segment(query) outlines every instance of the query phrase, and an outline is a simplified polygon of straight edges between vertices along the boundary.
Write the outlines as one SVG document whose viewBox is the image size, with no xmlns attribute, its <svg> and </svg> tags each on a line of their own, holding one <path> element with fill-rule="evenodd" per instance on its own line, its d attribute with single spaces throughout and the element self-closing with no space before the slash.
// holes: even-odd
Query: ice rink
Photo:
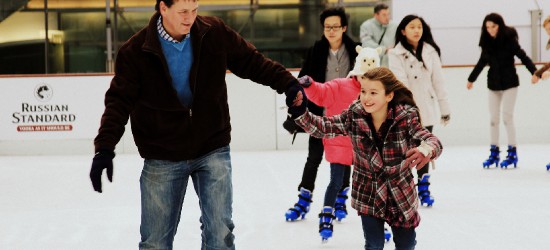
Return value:
<svg viewBox="0 0 550 250">
<path fill-rule="evenodd" d="M 91 159 L 90 155 L 44 156 L 18 156 L 0 157 L 0 249 L 95 249 L 138 249 L 140 215 L 139 182 L 142 160 L 139 155 L 125 154 L 115 157 L 114 183 L 104 183 L 102 195 L 93 191 L 88 175 Z M 550 161 L 550 145 L 519 145 L 518 152 L 520 159 L 517 169 L 483 169 L 480 164 L 489 154 L 488 147 L 474 146 L 445 148 L 432 173 L 432 192 L 436 200 L 432 208 L 420 208 L 422 220 L 417 230 L 417 249 L 550 249 L 550 174 L 544 166 Z M 322 245 L 318 232 L 318 217 L 329 176 L 328 162 L 324 162 L 320 168 L 311 211 L 304 221 L 288 223 L 284 219 L 284 213 L 297 199 L 297 188 L 307 152 L 302 150 L 286 151 L 232 152 L 234 193 L 234 217 L 237 249 L 253 250 L 264 249 L 363 249 L 364 241 L 360 220 L 353 209 L 349 210 L 350 216 L 340 223 L 335 223 L 334 237 Z M 198 200 L 190 185 L 174 245 L 174 249 L 200 249 L 200 232 Z M 386 245 L 386 250 L 395 248 L 391 242 Z"/>
</svg>

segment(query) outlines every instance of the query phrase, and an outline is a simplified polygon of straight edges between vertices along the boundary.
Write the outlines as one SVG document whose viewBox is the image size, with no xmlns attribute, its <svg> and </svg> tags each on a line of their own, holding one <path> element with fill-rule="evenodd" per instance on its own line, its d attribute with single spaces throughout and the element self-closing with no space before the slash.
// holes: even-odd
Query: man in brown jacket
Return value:
<svg viewBox="0 0 550 250">
<path fill-rule="evenodd" d="M 171 249 L 178 224 L 188 181 L 191 177 L 200 202 L 202 230 L 202 249 L 235 249 L 234 242 L 232 214 L 232 189 L 230 151 L 229 147 L 231 126 L 227 100 L 226 72 L 227 68 L 236 75 L 270 87 L 278 92 L 287 94 L 287 105 L 299 105 L 306 98 L 295 78 L 281 65 L 263 56 L 254 47 L 218 18 L 198 15 L 198 0 L 157 0 L 155 7 L 157 12 L 151 17 L 149 25 L 130 38 L 119 50 L 115 67 L 115 74 L 105 97 L 105 108 L 98 134 L 94 141 L 96 154 L 93 160 L 90 175 L 94 189 L 101 193 L 101 177 L 103 169 L 107 169 L 108 180 L 112 181 L 114 150 L 124 132 L 125 125 L 130 117 L 134 139 L 140 154 L 145 159 L 140 181 L 142 210 L 140 231 L 141 235 L 140 249 Z"/>
</svg>

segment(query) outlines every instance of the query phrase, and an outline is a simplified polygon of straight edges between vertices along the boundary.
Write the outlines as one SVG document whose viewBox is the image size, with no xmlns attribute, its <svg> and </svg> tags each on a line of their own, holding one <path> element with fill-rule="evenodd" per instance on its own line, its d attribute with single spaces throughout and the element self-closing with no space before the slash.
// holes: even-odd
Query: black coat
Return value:
<svg viewBox="0 0 550 250">
<path fill-rule="evenodd" d="M 326 80 L 327 62 L 330 46 L 328 41 L 323 34 L 321 39 L 315 42 L 315 43 L 308 51 L 302 67 L 299 73 L 299 77 L 307 75 L 317 82 L 325 82 Z M 360 44 L 353 41 L 350 37 L 343 33 L 342 41 L 348 53 L 349 58 L 350 70 L 354 68 L 355 58 L 357 57 L 356 46 Z M 321 116 L 323 115 L 323 108 L 316 105 L 312 102 L 308 102 L 308 108 L 313 114 Z"/>
<path fill-rule="evenodd" d="M 489 67 L 487 78 L 488 88 L 493 91 L 504 90 L 519 86 L 519 81 L 514 62 L 516 55 L 532 74 L 536 71 L 536 67 L 530 58 L 526 54 L 524 50 L 520 46 L 516 38 L 511 38 L 504 41 L 497 41 L 492 43 L 486 48 L 482 48 L 482 53 L 476 65 L 468 78 L 468 82 L 474 82 L 477 78 L 485 66 L 488 64 L 490 68 Z"/>
</svg>

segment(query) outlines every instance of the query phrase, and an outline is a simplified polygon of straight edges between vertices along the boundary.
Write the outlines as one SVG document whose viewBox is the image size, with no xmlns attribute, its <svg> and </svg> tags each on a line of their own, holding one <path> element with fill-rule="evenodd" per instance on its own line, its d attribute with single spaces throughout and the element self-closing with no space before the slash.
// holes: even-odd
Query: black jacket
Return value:
<svg viewBox="0 0 550 250">
<path fill-rule="evenodd" d="M 321 39 L 315 42 L 315 43 L 308 51 L 302 67 L 299 73 L 299 77 L 306 75 L 310 76 L 317 82 L 325 82 L 326 80 L 327 62 L 330 46 L 328 41 L 323 34 Z M 360 44 L 353 41 L 350 37 L 343 33 L 342 41 L 348 53 L 349 58 L 350 70 L 354 67 L 355 59 L 357 57 L 356 46 Z M 323 108 L 318 106 L 311 102 L 308 102 L 308 108 L 313 114 L 321 116 L 323 115 Z"/>
<path fill-rule="evenodd" d="M 504 41 L 497 41 L 492 43 L 489 49 L 483 49 L 480 57 L 476 65 L 468 78 L 468 82 L 474 82 L 477 78 L 485 66 L 488 64 L 490 68 L 489 67 L 487 78 L 488 88 L 493 91 L 504 90 L 519 86 L 519 81 L 514 62 L 516 55 L 533 75 L 536 70 L 536 68 L 531 59 L 528 57 L 515 38 L 511 38 Z"/>
</svg>

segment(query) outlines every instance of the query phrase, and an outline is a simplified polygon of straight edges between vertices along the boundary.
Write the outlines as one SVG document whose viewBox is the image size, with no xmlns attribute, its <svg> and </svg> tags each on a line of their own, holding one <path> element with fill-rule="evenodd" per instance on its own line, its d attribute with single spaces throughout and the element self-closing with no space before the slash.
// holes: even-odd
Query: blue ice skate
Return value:
<svg viewBox="0 0 550 250">
<path fill-rule="evenodd" d="M 517 166 L 518 159 L 517 154 L 516 147 L 509 145 L 507 150 L 508 154 L 506 157 L 507 158 L 500 163 L 501 168 L 506 168 L 506 170 L 508 166 L 513 164 L 515 169 Z"/>
<path fill-rule="evenodd" d="M 490 167 L 493 163 L 498 169 L 500 158 L 499 154 L 500 152 L 499 147 L 495 145 L 491 145 L 490 154 L 489 158 L 483 162 L 483 167 L 486 168 L 490 168 Z"/>
<path fill-rule="evenodd" d="M 300 194 L 298 195 L 299 199 L 297 203 L 285 213 L 286 221 L 294 221 L 298 219 L 299 218 L 304 219 L 306 214 L 308 213 L 310 208 L 310 204 L 312 201 L 312 192 L 302 187 L 301 189 L 300 187 Z"/>
<path fill-rule="evenodd" d="M 320 220 L 319 223 L 319 232 L 323 243 L 327 243 L 328 239 L 332 237 L 333 231 L 333 221 L 335 217 L 334 214 L 334 210 L 333 208 L 329 206 L 325 206 L 322 211 L 319 215 Z"/>
<path fill-rule="evenodd" d="M 347 194 L 350 188 L 351 187 L 346 187 L 345 189 L 340 192 L 337 196 L 337 198 L 335 204 L 335 216 L 337 220 L 337 221 L 341 221 L 342 219 L 346 218 L 347 214 L 348 214 L 346 208 L 346 200 L 348 199 L 348 195 Z"/>
<path fill-rule="evenodd" d="M 429 181 L 430 175 L 431 174 L 427 173 L 421 176 L 423 177 L 418 181 L 417 185 L 418 187 L 418 195 L 422 206 L 425 204 L 429 207 L 433 205 L 434 201 L 434 199 L 430 194 L 429 187 L 430 183 Z"/>
<path fill-rule="evenodd" d="M 388 228 L 384 227 L 385 241 L 386 243 L 390 241 L 391 237 L 391 233 L 389 229 L 388 231 Z"/>
<path fill-rule="evenodd" d="M 550 171 L 550 163 L 546 165 L 547 171 Z"/>
</svg>

